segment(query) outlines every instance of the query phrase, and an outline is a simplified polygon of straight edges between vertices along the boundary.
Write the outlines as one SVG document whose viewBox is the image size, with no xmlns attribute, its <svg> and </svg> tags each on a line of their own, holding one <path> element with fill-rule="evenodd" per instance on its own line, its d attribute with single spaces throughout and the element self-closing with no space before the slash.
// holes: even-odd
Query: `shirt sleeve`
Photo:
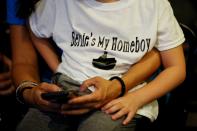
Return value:
<svg viewBox="0 0 197 131">
<path fill-rule="evenodd" d="M 171 7 L 170 3 L 166 0 L 159 0 L 158 13 L 158 29 L 157 36 L 158 34 L 157 44 L 154 46 L 160 51 L 162 51 L 170 49 L 178 46 L 182 44 L 185 40 L 184 35 L 182 30 L 173 13 L 172 7 Z"/>
<path fill-rule="evenodd" d="M 41 0 L 41 1 L 37 3 L 35 12 L 30 16 L 29 21 L 30 28 L 34 34 L 38 37 L 43 38 L 48 38 L 52 36 L 55 23 L 55 11 L 56 13 L 55 6 L 55 1 L 57 0 Z"/>
<path fill-rule="evenodd" d="M 7 8 L 7 23 L 13 25 L 25 25 L 26 24 L 26 20 L 24 19 L 18 18 L 17 15 L 17 0 L 8 0 L 6 1 L 7 3 L 6 2 Z"/>
</svg>

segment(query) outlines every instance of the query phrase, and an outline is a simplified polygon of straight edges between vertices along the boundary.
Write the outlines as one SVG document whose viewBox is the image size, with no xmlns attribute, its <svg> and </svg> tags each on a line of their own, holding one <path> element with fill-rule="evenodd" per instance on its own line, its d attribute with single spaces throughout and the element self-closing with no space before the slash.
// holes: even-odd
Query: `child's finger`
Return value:
<svg viewBox="0 0 197 131">
<path fill-rule="evenodd" d="M 124 108 L 120 110 L 116 113 L 112 115 L 112 120 L 116 120 L 122 117 L 128 113 L 128 111 Z"/>
<path fill-rule="evenodd" d="M 113 100 L 105 105 L 105 106 L 102 107 L 102 111 L 105 111 L 109 109 L 117 103 L 120 101 L 118 99 L 114 99 L 116 100 Z"/>
<path fill-rule="evenodd" d="M 106 110 L 105 109 L 105 113 L 110 114 L 112 114 L 120 110 L 122 110 L 120 109 L 124 107 L 119 103 L 117 104 L 116 104 L 112 106 Z"/>
<path fill-rule="evenodd" d="M 132 119 L 134 115 L 132 112 L 129 112 L 126 118 L 123 122 L 123 125 L 127 125 Z"/>
</svg>

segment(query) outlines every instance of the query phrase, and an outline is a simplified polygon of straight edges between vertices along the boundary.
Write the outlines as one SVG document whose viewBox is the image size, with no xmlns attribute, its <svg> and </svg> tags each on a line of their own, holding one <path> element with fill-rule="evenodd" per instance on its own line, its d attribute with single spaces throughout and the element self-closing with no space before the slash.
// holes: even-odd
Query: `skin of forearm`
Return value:
<svg viewBox="0 0 197 131">
<path fill-rule="evenodd" d="M 184 69 L 176 67 L 170 67 L 162 72 L 152 81 L 142 88 L 141 88 L 138 90 L 134 91 L 136 98 L 138 98 L 140 105 L 141 106 L 150 102 L 154 100 L 159 98 L 169 92 L 175 88 L 184 81 L 185 77 L 185 73 Z"/>
<path fill-rule="evenodd" d="M 11 25 L 10 28 L 11 45 L 12 49 L 12 58 L 13 62 L 12 75 L 14 83 L 14 84 L 16 87 L 23 81 L 27 80 L 37 82 L 39 82 L 38 67 L 37 58 L 35 50 L 30 39 L 28 31 L 26 27 L 18 25 Z"/>
<path fill-rule="evenodd" d="M 58 56 L 53 47 L 49 44 L 48 40 L 42 39 L 44 40 L 39 41 L 42 43 L 37 43 L 36 46 L 37 49 L 41 55 L 48 65 L 51 70 L 55 73 L 59 64 L 60 64 L 60 61 Z"/>
<path fill-rule="evenodd" d="M 36 37 L 30 29 L 31 38 L 32 40 L 34 45 L 43 58 L 46 62 L 51 70 L 55 73 L 57 68 L 60 63 L 59 57 L 58 56 L 54 48 L 51 44 L 48 39 L 40 38 Z"/>
<path fill-rule="evenodd" d="M 49 44 L 46 39 L 42 44 L 38 44 L 40 45 L 36 47 L 39 47 L 37 48 L 39 52 L 42 56 L 48 65 L 49 67 L 53 72 L 54 73 L 56 72 L 57 68 L 60 63 L 60 61 L 57 55 L 57 54 L 53 48 L 54 47 L 48 46 L 46 45 L 50 45 Z"/>
<path fill-rule="evenodd" d="M 169 92 L 175 88 L 183 82 L 186 76 L 186 68 L 183 51 L 181 46 L 177 47 L 168 51 L 164 51 L 164 53 L 161 53 L 162 63 L 164 67 L 164 70 L 152 81 L 142 88 L 134 92 L 139 101 L 140 101 L 141 105 L 143 105 L 164 95 Z"/>
<path fill-rule="evenodd" d="M 132 65 L 128 71 L 122 76 L 122 80 L 124 81 L 126 89 L 126 92 L 134 87 L 140 83 L 146 80 L 158 69 L 161 64 L 161 60 L 159 52 L 155 49 L 153 49 L 153 50 L 146 54 L 139 62 L 134 65 Z M 121 89 L 121 85 L 119 81 L 115 79 L 111 82 L 113 82 L 112 86 L 114 90 L 109 94 L 113 94 L 115 98 L 120 95 Z"/>
<path fill-rule="evenodd" d="M 134 65 L 129 69 L 127 73 L 124 74 L 122 78 L 125 83 L 127 91 L 132 88 L 139 84 L 140 83 L 146 80 L 158 69 L 161 64 L 161 60 L 159 52 L 155 49 L 154 49 L 151 51 L 142 58 L 138 63 Z"/>
<path fill-rule="evenodd" d="M 34 65 L 23 64 L 25 65 L 20 64 L 17 64 L 13 65 L 14 67 L 12 71 L 12 75 L 15 87 L 16 86 L 17 86 L 23 82 L 24 81 L 30 81 L 34 82 L 39 83 L 40 80 L 38 75 L 34 72 L 38 72 L 36 68 L 37 67 L 32 66 Z"/>
</svg>

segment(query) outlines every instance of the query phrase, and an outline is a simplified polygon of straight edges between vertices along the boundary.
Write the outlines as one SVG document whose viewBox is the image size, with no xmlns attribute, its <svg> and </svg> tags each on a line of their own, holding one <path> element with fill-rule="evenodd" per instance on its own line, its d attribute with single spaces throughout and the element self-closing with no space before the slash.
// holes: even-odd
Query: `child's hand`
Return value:
<svg viewBox="0 0 197 131">
<path fill-rule="evenodd" d="M 134 93 L 127 93 L 125 96 L 118 98 L 110 102 L 103 107 L 102 110 L 103 111 L 108 114 L 110 114 L 113 120 L 116 120 L 122 117 L 126 116 L 125 120 L 123 122 L 124 125 L 128 124 L 132 119 L 136 113 L 139 107 L 141 107 L 138 105 L 140 105 L 137 98 L 136 98 Z"/>
</svg>

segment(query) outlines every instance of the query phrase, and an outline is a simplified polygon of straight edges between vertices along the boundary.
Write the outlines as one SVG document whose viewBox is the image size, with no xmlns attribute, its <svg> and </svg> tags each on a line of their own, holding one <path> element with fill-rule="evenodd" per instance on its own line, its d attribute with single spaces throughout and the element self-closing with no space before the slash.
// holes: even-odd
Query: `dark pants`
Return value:
<svg viewBox="0 0 197 131">
<path fill-rule="evenodd" d="M 0 131 L 15 131 L 16 126 L 18 122 L 22 119 L 25 114 L 26 114 L 27 108 L 16 102 L 15 94 L 7 96 L 0 96 Z"/>
<path fill-rule="evenodd" d="M 110 116 L 100 111 L 96 111 L 89 113 L 85 115 L 68 117 L 63 117 L 59 115 L 55 114 L 48 113 L 44 113 L 36 109 L 30 108 L 30 109 L 24 118 L 18 126 L 17 131 L 142 131 L 147 130 L 147 129 L 150 124 L 150 120 L 144 116 L 136 115 L 131 122 L 127 125 L 122 125 L 122 122 L 124 118 L 114 121 L 112 120 Z"/>
<path fill-rule="evenodd" d="M 113 121 L 110 116 L 98 110 L 97 111 L 93 111 L 87 114 L 78 116 L 63 117 L 62 115 L 54 114 L 50 113 L 42 112 L 37 109 L 30 108 L 30 109 L 22 121 L 19 125 L 17 129 L 17 131 L 142 131 L 150 124 L 150 120 L 148 118 L 138 115 L 135 116 L 131 122 L 127 125 L 122 125 L 123 120 L 124 118 L 118 119 L 120 120 Z M 60 87 L 61 87 L 66 91 L 75 90 L 77 91 L 79 89 L 80 83 L 72 79 L 68 76 L 64 74 L 58 73 L 57 73 L 52 77 L 52 82 Z"/>
</svg>

